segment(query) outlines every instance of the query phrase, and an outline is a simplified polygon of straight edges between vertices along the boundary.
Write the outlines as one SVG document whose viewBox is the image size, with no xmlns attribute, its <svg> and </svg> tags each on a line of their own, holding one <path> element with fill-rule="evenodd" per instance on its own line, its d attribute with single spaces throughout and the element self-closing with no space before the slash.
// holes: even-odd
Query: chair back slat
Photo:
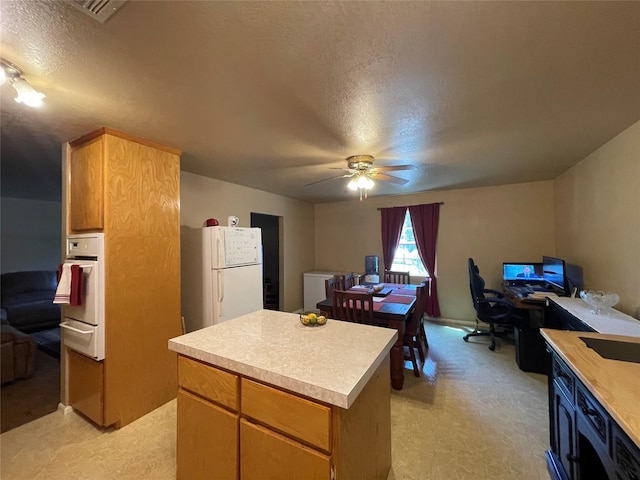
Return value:
<svg viewBox="0 0 640 480">
<path fill-rule="evenodd" d="M 334 290 L 338 289 L 339 290 L 343 290 L 342 283 L 342 279 L 338 276 L 333 276 L 333 277 L 325 280 L 325 290 L 326 298 L 332 298 Z"/>
<path fill-rule="evenodd" d="M 384 275 L 384 283 L 408 284 L 410 284 L 410 272 L 405 272 L 386 270 L 385 268 Z"/>
<path fill-rule="evenodd" d="M 419 329 L 425 309 L 425 301 L 427 293 L 427 285 L 424 283 L 420 283 L 416 288 L 416 299 L 412 315 L 405 327 L 405 333 L 414 336 L 418 334 Z"/>
<path fill-rule="evenodd" d="M 352 272 L 344 275 L 343 280 L 343 286 L 342 290 L 348 290 L 354 286 L 355 286 L 356 282 L 356 280 L 354 272 Z"/>
<path fill-rule="evenodd" d="M 334 290 L 332 299 L 333 311 L 333 318 L 345 321 L 360 323 L 373 323 L 373 295 L 367 293 L 349 292 L 341 290 Z"/>
</svg>

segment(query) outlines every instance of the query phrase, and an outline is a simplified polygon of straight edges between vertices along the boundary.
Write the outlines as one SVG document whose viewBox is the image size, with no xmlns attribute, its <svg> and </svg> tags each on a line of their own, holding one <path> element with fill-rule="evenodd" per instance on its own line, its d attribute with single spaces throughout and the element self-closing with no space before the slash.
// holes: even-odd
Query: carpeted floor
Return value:
<svg viewBox="0 0 640 480">
<path fill-rule="evenodd" d="M 405 372 L 405 388 L 401 391 L 393 391 L 391 399 L 392 423 L 392 468 L 388 480 L 549 480 L 544 452 L 549 446 L 547 388 L 545 375 L 521 372 L 516 365 L 513 342 L 501 339 L 495 352 L 489 352 L 487 337 L 473 339 L 467 344 L 461 338 L 469 329 L 428 323 L 427 330 L 430 346 L 426 363 L 419 378 L 414 377 L 407 362 Z M 119 430 L 102 431 L 74 413 L 66 415 L 54 413 L 1 435 L 0 478 L 25 479 L 105 480 L 115 478 L 122 480 L 175 480 L 176 404 L 175 400 Z"/>
<path fill-rule="evenodd" d="M 34 361 L 34 372 L 31 378 L 22 379 L 3 385 L 0 389 L 0 434 L 56 411 L 60 400 L 60 362 L 57 358 L 38 349 Z"/>
</svg>

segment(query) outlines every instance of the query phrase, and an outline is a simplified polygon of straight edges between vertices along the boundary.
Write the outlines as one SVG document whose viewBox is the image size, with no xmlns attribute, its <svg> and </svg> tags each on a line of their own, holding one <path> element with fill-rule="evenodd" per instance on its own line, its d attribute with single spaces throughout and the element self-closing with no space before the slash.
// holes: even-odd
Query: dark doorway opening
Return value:
<svg viewBox="0 0 640 480">
<path fill-rule="evenodd" d="M 262 231 L 263 259 L 263 290 L 264 294 L 263 303 L 265 309 L 280 310 L 280 294 L 283 287 L 280 276 L 280 217 L 266 214 L 255 213 L 251 212 L 251 227 L 259 227 Z"/>
</svg>

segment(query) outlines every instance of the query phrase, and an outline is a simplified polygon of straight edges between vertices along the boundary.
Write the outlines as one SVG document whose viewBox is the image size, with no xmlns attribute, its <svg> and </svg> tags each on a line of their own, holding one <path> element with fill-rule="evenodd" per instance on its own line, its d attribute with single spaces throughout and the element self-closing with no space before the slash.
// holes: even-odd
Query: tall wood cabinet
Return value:
<svg viewBox="0 0 640 480">
<path fill-rule="evenodd" d="M 176 354 L 167 349 L 169 339 L 182 334 L 180 306 L 180 237 L 179 210 L 180 152 L 112 129 L 102 128 L 71 142 L 67 173 L 67 229 L 69 234 L 96 232 L 105 233 L 105 359 L 101 362 L 88 363 L 73 352 L 69 355 L 68 372 L 70 404 L 101 425 L 121 427 L 176 397 L 177 389 Z"/>
</svg>

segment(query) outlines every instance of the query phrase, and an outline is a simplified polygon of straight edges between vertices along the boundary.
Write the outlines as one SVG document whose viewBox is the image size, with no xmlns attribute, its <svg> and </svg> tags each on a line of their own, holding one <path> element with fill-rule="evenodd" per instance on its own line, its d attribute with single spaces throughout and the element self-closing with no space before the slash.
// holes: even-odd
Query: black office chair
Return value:
<svg viewBox="0 0 640 480">
<path fill-rule="evenodd" d="M 509 331 L 496 331 L 496 326 L 510 328 L 511 332 L 514 326 L 523 324 L 524 319 L 518 315 L 514 306 L 509 300 L 505 298 L 503 293 L 495 290 L 485 288 L 485 280 L 480 276 L 479 271 L 472 258 L 468 258 L 468 263 L 471 295 L 476 313 L 476 329 L 463 337 L 464 341 L 468 342 L 469 337 L 476 336 L 489 336 L 491 340 L 488 348 L 493 352 L 495 349 L 495 337 L 507 338 Z M 489 330 L 480 330 L 478 321 L 489 324 Z M 489 294 L 493 296 L 485 297 L 485 294 Z"/>
</svg>

